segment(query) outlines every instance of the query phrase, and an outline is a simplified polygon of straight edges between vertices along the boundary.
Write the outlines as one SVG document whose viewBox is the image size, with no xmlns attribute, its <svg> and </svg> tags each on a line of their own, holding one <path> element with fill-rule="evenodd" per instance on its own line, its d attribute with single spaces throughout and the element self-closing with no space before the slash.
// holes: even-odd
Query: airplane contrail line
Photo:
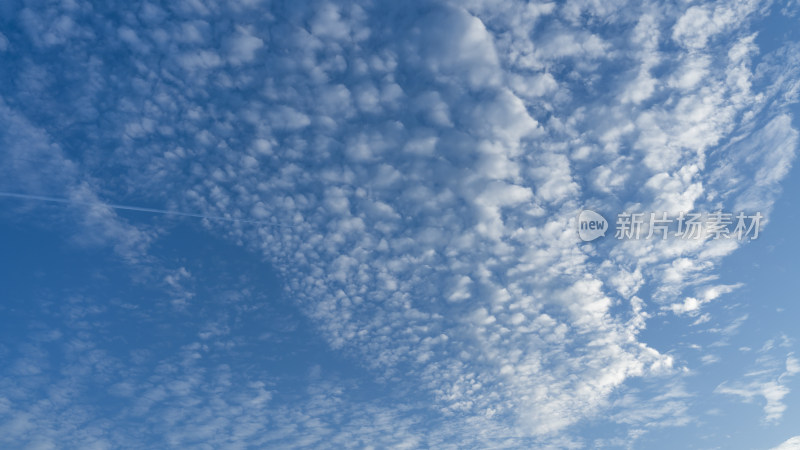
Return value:
<svg viewBox="0 0 800 450">
<path fill-rule="evenodd" d="M 37 195 L 8 192 L 0 192 L 0 197 L 13 198 L 27 200 L 32 200 L 83 206 L 101 206 L 119 210 L 123 210 L 187 217 L 197 218 L 222 221 L 248 223 L 273 226 L 293 228 L 292 226 L 288 225 L 262 221 L 215 216 L 162 209 L 98 202 L 85 202 L 56 197 Z"/>
</svg>

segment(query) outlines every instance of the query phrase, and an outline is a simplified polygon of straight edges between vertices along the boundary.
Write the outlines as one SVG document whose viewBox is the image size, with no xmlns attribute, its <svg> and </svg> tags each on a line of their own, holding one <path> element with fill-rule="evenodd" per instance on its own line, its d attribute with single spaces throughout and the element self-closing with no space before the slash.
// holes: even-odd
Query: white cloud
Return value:
<svg viewBox="0 0 800 450">
<path fill-rule="evenodd" d="M 672 9 L 602 2 L 532 5 L 510 2 L 429 8 L 421 18 L 400 16 L 398 26 L 371 9 L 324 2 L 312 12 L 288 9 L 281 17 L 246 17 L 255 22 L 222 31 L 211 17 L 224 17 L 224 4 L 185 2 L 169 17 L 151 5 L 142 10 L 146 29 L 120 32 L 121 39 L 144 50 L 125 60 L 140 73 L 119 96 L 109 131 L 98 130 L 94 143 L 124 135 L 114 153 L 123 181 L 108 181 L 107 189 L 135 186 L 153 199 L 167 201 L 211 217 L 273 219 L 277 225 L 236 222 L 206 225 L 208 229 L 263 255 L 280 270 L 295 302 L 309 316 L 329 345 L 370 370 L 369 374 L 433 399 L 421 413 L 404 404 L 389 408 L 349 401 L 336 383 L 313 385 L 316 390 L 293 407 L 273 405 L 277 394 L 219 364 L 205 372 L 192 362 L 208 352 L 208 342 L 230 334 L 220 323 L 205 324 L 178 357 L 162 362 L 172 375 L 118 387 L 115 392 L 135 394 L 134 413 L 164 413 L 159 432 L 174 446 L 190 445 L 200 439 L 219 445 L 306 445 L 377 442 L 386 446 L 439 446 L 442 442 L 493 443 L 510 434 L 539 444 L 587 418 L 618 407 L 612 420 L 640 429 L 686 424 L 686 397 L 676 387 L 661 395 L 630 393 L 626 384 L 633 378 L 652 380 L 681 371 L 669 348 L 652 348 L 639 336 L 652 312 L 662 308 L 690 316 L 736 286 L 713 284 L 718 261 L 738 247 L 702 241 L 618 242 L 611 249 L 579 243 L 574 232 L 574 214 L 584 204 L 674 213 L 724 204 L 768 208 L 796 148 L 796 133 L 782 111 L 759 123 L 757 117 L 774 93 L 754 84 L 748 56 L 755 52 L 751 38 L 724 44 L 725 33 L 752 36 L 745 24 L 753 4 L 694 6 L 676 18 Z M 83 228 L 123 252 L 141 255 L 153 236 L 119 219 L 110 208 L 81 209 Z M 98 203 L 100 187 L 85 183 L 76 164 L 61 156 L 62 173 L 45 164 L 39 176 L 19 180 L 27 187 L 62 185 L 75 200 Z M 764 396 L 768 420 L 779 418 L 787 388 L 777 381 L 722 385 L 717 390 L 750 400 Z M 179 299 L 192 298 L 185 283 L 198 281 L 179 271 L 163 278 Z M 58 45 L 81 34 L 67 24 L 47 34 L 38 45 Z M 583 12 L 624 32 L 620 36 L 582 29 Z M 661 52 L 663 37 L 652 31 L 673 25 L 672 38 L 685 49 L 670 55 Z M 430 414 L 445 422 L 441 432 L 418 433 L 418 418 Z M 19 145 L 33 138 L 14 128 L 7 136 Z M 21 410 L 13 436 L 24 436 L 27 418 Z M 748 316 L 744 315 L 721 333 L 732 334 Z M 3 105 L 5 116 L 21 124 L 20 115 Z M 753 180 L 757 190 L 740 190 L 741 180 Z M 50 142 L 34 142 L 40 154 L 49 152 Z M 39 17 L 24 26 L 39 33 Z M 796 373 L 796 361 L 787 359 L 786 372 Z M 608 83 L 608 73 L 631 84 Z M 32 173 L 30 165 L 13 161 L 14 167 Z M 88 158 L 89 169 L 104 167 Z"/>
<path fill-rule="evenodd" d="M 488 85 L 498 85 L 501 75 L 493 40 L 480 19 L 459 8 L 448 7 L 434 10 L 426 15 L 416 24 L 422 35 L 419 46 L 423 53 L 426 64 L 433 73 L 448 78 L 465 79 L 471 88 L 478 88 Z"/>
<path fill-rule="evenodd" d="M 795 450 L 800 449 L 800 436 L 796 436 L 788 439 L 779 445 L 771 449 L 773 450 Z"/>
<path fill-rule="evenodd" d="M 79 165 L 67 158 L 59 145 L 54 143 L 46 131 L 36 127 L 20 114 L 8 107 L 0 100 L 0 114 L 8 132 L 3 132 L 4 152 L 0 157 L 4 162 L 0 171 L 6 184 L 2 187 L 8 192 L 56 196 L 64 200 L 68 212 L 80 225 L 77 229 L 67 230 L 73 241 L 81 245 L 108 245 L 115 249 L 118 255 L 131 262 L 139 261 L 146 256 L 146 250 L 154 236 L 153 232 L 130 225 L 100 199 L 97 193 L 97 180 L 93 180 L 84 173 Z M 34 206 L 29 203 L 24 209 Z"/>
<path fill-rule="evenodd" d="M 722 383 L 715 389 L 715 393 L 727 394 L 739 397 L 746 402 L 752 402 L 759 398 L 763 399 L 764 422 L 775 423 L 780 421 L 787 408 L 784 399 L 791 391 L 789 387 L 789 379 L 800 372 L 800 365 L 791 353 L 782 359 L 771 354 L 780 348 L 773 347 L 772 342 L 767 342 L 758 353 L 761 355 L 757 360 L 756 370 L 745 374 L 743 378 L 735 381 Z"/>
<path fill-rule="evenodd" d="M 740 283 L 732 285 L 724 285 L 708 286 L 702 289 L 699 298 L 691 297 L 686 297 L 682 303 L 675 303 L 663 308 L 668 309 L 677 315 L 688 314 L 695 316 L 703 305 L 716 299 L 721 295 L 729 293 L 743 285 Z"/>
<path fill-rule="evenodd" d="M 733 2 L 715 2 L 714 6 L 705 5 L 699 6 L 691 6 L 678 20 L 673 29 L 672 37 L 675 41 L 691 50 L 698 50 L 706 48 L 708 41 L 727 28 L 741 23 L 747 16 L 755 11 L 759 2 L 751 0 L 741 0 Z"/>
<path fill-rule="evenodd" d="M 785 396 L 790 392 L 788 388 L 773 381 L 769 381 L 762 383 L 754 383 L 736 387 L 731 387 L 724 385 L 718 386 L 715 390 L 716 393 L 727 394 L 742 397 L 745 401 L 749 402 L 753 401 L 756 397 L 762 397 L 765 401 L 764 409 L 765 419 L 768 422 L 774 422 L 780 419 L 786 409 L 786 405 L 782 401 Z"/>
<path fill-rule="evenodd" d="M 244 63 L 250 62 L 255 58 L 256 52 L 264 46 L 264 41 L 260 38 L 252 35 L 250 31 L 242 27 L 237 27 L 236 33 L 227 42 L 228 52 L 226 56 L 228 61 L 236 66 Z"/>
</svg>

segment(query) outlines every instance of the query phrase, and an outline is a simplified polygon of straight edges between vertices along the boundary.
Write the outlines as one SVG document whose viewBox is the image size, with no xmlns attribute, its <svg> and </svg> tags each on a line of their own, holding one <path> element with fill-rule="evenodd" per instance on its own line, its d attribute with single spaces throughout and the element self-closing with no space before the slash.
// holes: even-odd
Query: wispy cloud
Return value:
<svg viewBox="0 0 800 450">
<path fill-rule="evenodd" d="M 800 372 L 800 366 L 796 357 L 791 353 L 781 358 L 775 355 L 775 351 L 785 348 L 784 346 L 773 347 L 773 343 L 769 342 L 759 351 L 756 368 L 739 379 L 734 381 L 721 383 L 715 390 L 716 393 L 736 396 L 747 402 L 752 402 L 760 398 L 764 401 L 764 422 L 773 423 L 779 421 L 783 415 L 787 407 L 783 399 L 790 393 L 789 382 L 792 377 Z"/>
</svg>

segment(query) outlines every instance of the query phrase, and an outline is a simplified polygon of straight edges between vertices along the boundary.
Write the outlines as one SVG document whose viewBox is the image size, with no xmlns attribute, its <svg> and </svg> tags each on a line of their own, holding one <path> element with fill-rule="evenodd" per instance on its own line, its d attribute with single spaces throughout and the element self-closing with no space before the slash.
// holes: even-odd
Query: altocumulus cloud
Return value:
<svg viewBox="0 0 800 450">
<path fill-rule="evenodd" d="M 169 445 L 356 445 L 379 441 L 388 446 L 579 446 L 586 443 L 569 431 L 584 419 L 602 419 L 639 430 L 684 425 L 691 396 L 680 384 L 685 365 L 639 337 L 653 315 L 699 316 L 704 306 L 739 286 L 715 284 L 715 267 L 740 244 L 731 241 L 669 240 L 581 243 L 575 232 L 575 216 L 584 207 L 632 212 L 753 209 L 768 213 L 795 154 L 797 138 L 787 106 L 797 100 L 798 58 L 791 44 L 762 56 L 753 29 L 766 12 L 754 1 L 717 1 L 684 8 L 647 2 L 415 2 L 393 5 L 364 2 L 218 2 L 210 1 L 101 5 L 78 2 L 12 5 L 13 22 L 0 36 L 4 75 L 17 89 L 3 88 L 0 102 L 3 190 L 73 197 L 77 239 L 106 242 L 133 264 L 149 261 L 150 243 L 165 230 L 121 219 L 109 208 L 83 206 L 110 192 L 178 210 L 243 221 L 205 222 L 206 229 L 267 258 L 286 281 L 292 298 L 331 348 L 359 362 L 371 375 L 401 392 L 420 388 L 425 407 L 401 402 L 349 402 L 334 381 L 319 384 L 292 406 L 275 406 L 266 385 L 242 379 L 222 365 L 208 372 L 191 361 L 202 345 L 186 346 L 154 377 L 116 382 L 115 393 L 130 402 L 130 415 L 163 414 L 166 425 L 154 428 Z M 716 391 L 743 397 L 765 396 L 767 421 L 779 420 L 786 384 L 722 384 Z M 23 443 L 41 409 L 30 409 L 8 420 L 11 409 L 0 396 L 0 414 L 6 412 L 5 439 Z M 661 380 L 651 396 L 627 388 L 631 379 Z M 116 445 L 112 425 L 98 423 L 96 444 Z M 58 421 L 58 439 L 76 438 L 79 429 Z M 177 405 L 198 411 L 198 416 L 183 415 Z M 224 335 L 226 331 L 211 327 L 204 336 Z M 80 145 L 59 143 L 66 136 L 79 139 Z M 435 417 L 436 429 L 423 426 L 427 417 Z M 258 418 L 269 418 L 268 432 Z"/>
</svg>

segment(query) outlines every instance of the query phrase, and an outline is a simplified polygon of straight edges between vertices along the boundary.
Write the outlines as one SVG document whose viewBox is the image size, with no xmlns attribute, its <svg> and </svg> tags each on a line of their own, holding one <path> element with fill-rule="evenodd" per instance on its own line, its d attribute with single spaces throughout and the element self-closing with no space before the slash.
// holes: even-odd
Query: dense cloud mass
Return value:
<svg viewBox="0 0 800 450">
<path fill-rule="evenodd" d="M 70 342 L 75 368 L 20 384 L 13 381 L 57 349 L 58 337 L 43 335 L 14 369 L 0 371 L 0 443 L 104 448 L 130 445 L 141 432 L 174 447 L 469 447 L 590 446 L 573 431 L 588 419 L 620 425 L 619 438 L 632 441 L 653 428 L 686 425 L 691 397 L 680 380 L 691 368 L 674 357 L 671 344 L 655 345 L 640 337 L 650 320 L 688 321 L 704 327 L 704 306 L 741 287 L 716 281 L 719 262 L 743 244 L 734 240 L 578 240 L 576 214 L 584 208 L 602 212 L 761 211 L 765 223 L 794 158 L 798 138 L 788 106 L 798 101 L 800 68 L 796 43 L 765 50 L 756 45 L 756 26 L 772 9 L 756 1 L 721 1 L 698 4 L 574 1 L 543 3 L 513 1 L 419 2 L 292 2 L 187 0 L 167 3 L 14 2 L 1 8 L 0 171 L 2 190 L 66 198 L 71 206 L 59 216 L 77 243 L 109 247 L 130 266 L 151 266 L 142 277 L 160 277 L 180 308 L 195 301 L 186 283 L 200 281 L 184 268 L 159 267 L 156 243 L 170 232 L 170 224 L 139 223 L 104 203 L 144 204 L 233 221 L 203 220 L 204 230 L 263 256 L 278 272 L 292 300 L 327 346 L 355 363 L 391 395 L 373 399 L 341 380 L 318 381 L 296 400 L 278 402 L 275 389 L 227 363 L 197 365 L 207 348 L 233 339 L 229 330 L 212 326 L 149 374 L 128 367 L 85 335 Z M 797 360 L 777 344 L 764 350 L 774 376 L 723 383 L 717 394 L 764 402 L 764 421 L 780 421 L 789 379 L 800 371 Z M 115 417 L 99 418 L 91 400 L 78 395 L 98 372 L 122 406 Z M 77 314 L 92 315 L 91 300 L 74 298 L 65 314 L 82 330 Z M 115 422 L 151 416 L 149 431 L 115 427 Z M 647 391 L 630 388 L 630 382 L 654 384 Z"/>
</svg>

